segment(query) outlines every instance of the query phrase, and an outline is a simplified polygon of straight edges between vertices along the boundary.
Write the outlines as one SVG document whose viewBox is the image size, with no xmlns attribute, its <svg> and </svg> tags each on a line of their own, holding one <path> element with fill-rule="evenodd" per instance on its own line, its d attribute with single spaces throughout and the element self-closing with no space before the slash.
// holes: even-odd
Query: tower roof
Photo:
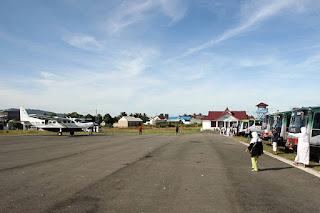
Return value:
<svg viewBox="0 0 320 213">
<path fill-rule="evenodd" d="M 255 106 L 268 106 L 268 105 L 262 102 L 259 104 Z"/>
</svg>

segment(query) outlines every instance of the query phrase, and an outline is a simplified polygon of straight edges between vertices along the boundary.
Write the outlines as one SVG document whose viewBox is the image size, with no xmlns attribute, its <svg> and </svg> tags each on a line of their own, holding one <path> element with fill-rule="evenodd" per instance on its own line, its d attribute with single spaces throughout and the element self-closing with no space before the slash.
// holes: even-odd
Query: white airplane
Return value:
<svg viewBox="0 0 320 213">
<path fill-rule="evenodd" d="M 57 132 L 58 135 L 61 136 L 63 131 L 64 132 L 70 132 L 70 135 L 74 135 L 74 132 L 79 131 L 86 131 L 90 133 L 91 136 L 94 125 L 94 122 L 84 122 L 79 119 L 71 118 L 65 118 L 53 116 L 37 115 L 33 114 L 29 115 L 23 107 L 20 107 L 20 120 L 22 124 L 27 125 L 31 125 L 38 128 L 49 131 Z"/>
</svg>

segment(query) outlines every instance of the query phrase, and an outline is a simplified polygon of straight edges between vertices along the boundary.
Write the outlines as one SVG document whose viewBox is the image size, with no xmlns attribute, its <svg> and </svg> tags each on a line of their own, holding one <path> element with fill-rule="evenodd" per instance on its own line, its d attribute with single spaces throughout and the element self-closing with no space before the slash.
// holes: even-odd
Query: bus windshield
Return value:
<svg viewBox="0 0 320 213">
<path fill-rule="evenodd" d="M 270 128 L 272 128 L 274 124 L 274 116 L 270 116 L 269 119 L 269 124 Z"/>
<path fill-rule="evenodd" d="M 289 132 L 292 133 L 300 133 L 301 131 L 301 127 L 305 127 L 307 122 L 307 117 L 308 115 L 307 110 L 300 110 L 302 111 L 298 111 L 292 112 L 289 128 Z"/>
<path fill-rule="evenodd" d="M 281 113 L 280 115 L 276 115 L 274 118 L 274 122 L 273 129 L 279 129 L 280 128 L 281 130 L 283 116 Z"/>
<path fill-rule="evenodd" d="M 262 130 L 263 128 L 263 130 L 267 128 L 268 121 L 269 119 L 269 115 L 266 115 L 264 119 L 264 122 L 261 128 Z"/>
</svg>

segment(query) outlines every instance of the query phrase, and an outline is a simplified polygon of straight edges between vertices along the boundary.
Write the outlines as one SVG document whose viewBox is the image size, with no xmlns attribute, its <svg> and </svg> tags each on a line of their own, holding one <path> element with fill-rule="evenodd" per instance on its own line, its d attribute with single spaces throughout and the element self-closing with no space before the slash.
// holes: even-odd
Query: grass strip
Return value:
<svg viewBox="0 0 320 213">
<path fill-rule="evenodd" d="M 290 149 L 289 150 L 282 146 L 278 146 L 277 154 L 280 156 L 292 161 L 294 161 L 297 153 Z M 268 152 L 273 153 L 273 149 L 272 142 L 262 140 L 264 150 Z M 310 159 L 309 167 L 314 169 L 318 171 L 320 171 L 320 164 L 314 159 Z M 247 142 L 247 138 L 242 136 L 235 136 L 233 137 L 248 144 L 250 144 Z"/>
</svg>

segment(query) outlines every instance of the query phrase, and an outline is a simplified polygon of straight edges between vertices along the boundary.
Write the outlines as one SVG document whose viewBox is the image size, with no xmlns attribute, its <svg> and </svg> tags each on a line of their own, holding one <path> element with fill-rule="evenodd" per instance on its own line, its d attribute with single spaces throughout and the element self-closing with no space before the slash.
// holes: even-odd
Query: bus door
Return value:
<svg viewBox="0 0 320 213">
<path fill-rule="evenodd" d="M 310 145 L 315 146 L 319 146 L 320 148 L 320 112 L 316 112 L 314 115 L 313 123 L 312 128 L 311 136 L 310 141 Z"/>
</svg>

